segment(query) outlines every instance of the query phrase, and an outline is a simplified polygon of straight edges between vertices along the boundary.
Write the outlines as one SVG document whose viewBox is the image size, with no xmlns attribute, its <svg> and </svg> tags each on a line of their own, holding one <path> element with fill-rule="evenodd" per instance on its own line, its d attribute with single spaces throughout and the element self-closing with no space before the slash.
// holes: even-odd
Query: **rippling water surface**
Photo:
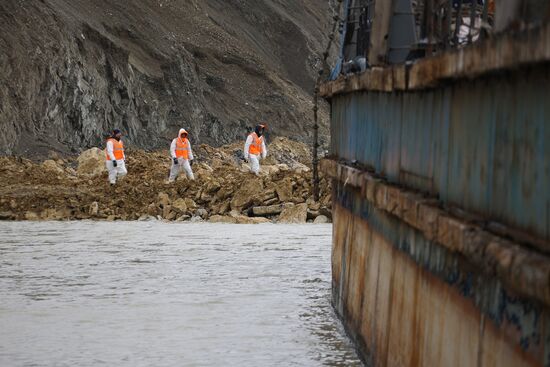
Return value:
<svg viewBox="0 0 550 367">
<path fill-rule="evenodd" d="M 330 305 L 330 257 L 331 225 L 272 225 L 180 224 L 156 222 L 0 222 L 0 366 L 361 366 Z"/>
</svg>

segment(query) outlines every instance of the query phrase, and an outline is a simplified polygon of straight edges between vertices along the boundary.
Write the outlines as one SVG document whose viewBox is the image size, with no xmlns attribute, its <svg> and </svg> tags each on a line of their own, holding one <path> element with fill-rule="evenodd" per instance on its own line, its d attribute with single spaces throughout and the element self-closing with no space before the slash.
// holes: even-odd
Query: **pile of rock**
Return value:
<svg viewBox="0 0 550 367">
<path fill-rule="evenodd" d="M 5 183 L 0 192 L 0 219 L 41 220 L 80 219 L 115 220 L 139 220 L 202 221 L 237 223 L 283 222 L 288 223 L 329 222 L 331 217 L 331 199 L 329 182 L 323 178 L 321 182 L 321 199 L 318 203 L 312 200 L 311 172 L 306 164 L 310 156 L 304 144 L 277 139 L 270 147 L 270 159 L 262 162 L 262 173 L 259 177 L 249 174 L 247 164 L 241 159 L 243 150 L 236 145 L 214 148 L 204 145 L 196 147 L 195 182 L 180 177 L 174 184 L 166 184 L 170 161 L 167 152 L 146 152 L 139 150 L 129 150 L 127 156 L 128 175 L 113 188 L 107 184 L 103 151 L 95 148 L 84 152 L 76 159 L 62 159 L 45 161 L 41 164 L 18 158 L 0 158 L 0 179 Z"/>
</svg>

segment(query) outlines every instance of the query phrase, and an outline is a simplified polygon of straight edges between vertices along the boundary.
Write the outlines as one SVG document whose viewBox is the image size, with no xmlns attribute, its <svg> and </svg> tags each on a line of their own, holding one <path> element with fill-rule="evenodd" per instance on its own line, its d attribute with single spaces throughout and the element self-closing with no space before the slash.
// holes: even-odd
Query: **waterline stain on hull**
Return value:
<svg viewBox="0 0 550 367">
<path fill-rule="evenodd" d="M 380 366 L 542 366 L 544 347 L 544 334 L 548 327 L 548 313 L 531 304 L 531 310 L 526 303 L 520 309 L 513 301 L 503 307 L 502 313 L 512 320 L 502 319 L 499 325 L 476 305 L 473 298 L 465 296 L 464 287 L 456 283 L 452 284 L 417 264 L 415 260 L 392 243 L 376 227 L 338 203 L 334 207 L 333 260 L 333 304 L 369 365 Z M 527 349 L 522 347 L 518 340 L 529 340 Z M 489 286 L 480 292 L 491 292 Z"/>
</svg>

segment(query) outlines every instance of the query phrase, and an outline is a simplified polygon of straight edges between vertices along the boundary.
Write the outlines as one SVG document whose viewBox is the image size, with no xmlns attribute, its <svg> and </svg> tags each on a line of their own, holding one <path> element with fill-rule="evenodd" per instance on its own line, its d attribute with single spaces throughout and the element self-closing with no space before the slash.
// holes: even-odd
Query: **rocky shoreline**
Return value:
<svg viewBox="0 0 550 367">
<path fill-rule="evenodd" d="M 170 185 L 166 181 L 170 163 L 167 150 L 150 152 L 134 149 L 127 150 L 128 175 L 113 188 L 107 183 L 103 151 L 97 148 L 87 150 L 77 157 L 52 157 L 41 162 L 17 157 L 0 157 L 0 220 L 138 220 L 203 221 L 233 223 L 260 223 L 269 222 L 302 223 L 310 222 L 323 223 L 329 222 L 331 217 L 331 189 L 328 181 L 322 177 L 320 184 L 321 198 L 318 203 L 312 200 L 311 173 L 309 167 L 311 157 L 308 146 L 283 138 L 277 138 L 268 146 L 269 156 L 262 164 L 262 173 L 258 178 L 248 172 L 248 164 L 242 160 L 242 144 L 237 143 L 215 148 L 205 145 L 195 147 L 196 162 L 193 167 L 196 179 L 192 182 L 182 177 Z"/>
</svg>

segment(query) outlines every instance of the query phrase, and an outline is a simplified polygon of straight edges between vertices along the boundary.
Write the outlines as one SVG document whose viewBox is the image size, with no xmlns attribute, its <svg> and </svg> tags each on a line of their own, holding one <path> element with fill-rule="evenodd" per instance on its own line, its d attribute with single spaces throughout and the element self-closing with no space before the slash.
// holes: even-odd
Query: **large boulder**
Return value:
<svg viewBox="0 0 550 367">
<path fill-rule="evenodd" d="M 288 202 L 293 200 L 293 186 L 292 182 L 289 178 L 285 178 L 285 179 L 278 183 L 277 187 L 276 188 L 276 192 L 278 197 L 281 202 Z"/>
<path fill-rule="evenodd" d="M 240 187 L 235 193 L 231 201 L 231 208 L 234 210 L 238 210 L 245 209 L 251 206 L 254 202 L 258 202 L 264 191 L 263 181 L 255 177 L 251 177 L 251 178 L 247 180 L 245 184 Z"/>
<path fill-rule="evenodd" d="M 313 223 L 318 224 L 330 223 L 330 222 L 329 218 L 323 215 L 318 215 L 320 216 L 317 216 L 313 222 Z"/>
<path fill-rule="evenodd" d="M 171 202 L 170 198 L 167 194 L 163 192 L 159 192 L 158 195 L 158 202 L 157 204 L 163 207 L 165 207 L 171 204 Z"/>
<path fill-rule="evenodd" d="M 208 215 L 208 211 L 207 210 L 203 208 L 200 208 L 196 210 L 195 215 L 201 217 L 203 219 L 207 219 Z"/>
<path fill-rule="evenodd" d="M 292 164 L 290 168 L 297 173 L 306 173 L 310 171 L 309 167 L 299 162 L 296 162 Z"/>
<path fill-rule="evenodd" d="M 221 183 L 216 180 L 212 180 L 206 184 L 203 191 L 209 194 L 213 194 L 220 190 L 221 188 Z"/>
<path fill-rule="evenodd" d="M 256 206 L 251 209 L 251 212 L 253 216 L 266 216 L 277 215 L 281 213 L 284 209 L 294 206 L 294 204 L 292 203 L 282 203 L 284 204 L 280 204 L 265 206 Z"/>
<path fill-rule="evenodd" d="M 214 215 L 210 217 L 208 221 L 214 223 L 233 223 L 233 224 L 237 223 L 237 219 L 233 217 L 230 216 Z"/>
<path fill-rule="evenodd" d="M 223 185 L 216 193 L 215 195 L 215 199 L 219 201 L 223 200 L 227 198 L 233 194 L 234 188 L 232 187 L 227 186 L 223 187 Z"/>
<path fill-rule="evenodd" d="M 290 170 L 289 166 L 285 164 L 271 164 L 269 165 L 262 165 L 261 167 L 261 171 L 260 173 L 265 176 L 270 176 L 278 174 L 280 172 L 286 172 Z"/>
<path fill-rule="evenodd" d="M 48 208 L 43 210 L 40 214 L 40 219 L 45 220 L 54 220 L 69 219 L 71 215 L 70 210 L 66 209 L 56 210 L 58 209 L 52 208 Z"/>
<path fill-rule="evenodd" d="M 266 223 L 271 222 L 267 218 L 257 217 L 249 217 L 242 215 L 226 216 L 218 215 L 214 215 L 209 218 L 208 222 L 219 223 L 244 224 L 255 224 Z"/>
<path fill-rule="evenodd" d="M 187 203 L 186 203 L 185 199 L 181 198 L 177 198 L 172 204 L 172 208 L 175 209 L 179 210 L 178 211 L 183 213 L 187 211 L 188 209 Z"/>
<path fill-rule="evenodd" d="M 265 188 L 261 195 L 258 198 L 261 203 L 265 203 L 277 198 L 276 192 L 274 189 L 270 188 Z"/>
<path fill-rule="evenodd" d="M 78 164 L 77 173 L 80 176 L 95 176 L 101 174 L 106 171 L 105 162 L 105 152 L 95 147 L 85 151 L 81 153 L 77 159 Z"/>
<path fill-rule="evenodd" d="M 195 210 L 197 208 L 197 204 L 196 203 L 193 199 L 189 198 L 184 198 L 184 201 L 186 205 L 188 210 Z"/>
<path fill-rule="evenodd" d="M 269 223 L 270 221 L 269 219 L 262 217 L 248 217 L 243 215 L 236 217 L 238 225 L 239 224 L 254 224 Z"/>
<path fill-rule="evenodd" d="M 230 204 L 228 201 L 212 203 L 210 203 L 210 213 L 211 215 L 220 214 L 224 214 L 229 210 L 229 206 Z"/>
<path fill-rule="evenodd" d="M 46 170 L 53 172 L 57 174 L 64 174 L 65 172 L 62 165 L 61 165 L 57 162 L 53 160 L 49 159 L 50 160 L 46 160 L 42 163 L 42 167 Z"/>
<path fill-rule="evenodd" d="M 307 217 L 307 204 L 302 203 L 297 205 L 289 207 L 283 210 L 278 219 L 278 222 L 285 223 L 306 223 Z"/>
</svg>

